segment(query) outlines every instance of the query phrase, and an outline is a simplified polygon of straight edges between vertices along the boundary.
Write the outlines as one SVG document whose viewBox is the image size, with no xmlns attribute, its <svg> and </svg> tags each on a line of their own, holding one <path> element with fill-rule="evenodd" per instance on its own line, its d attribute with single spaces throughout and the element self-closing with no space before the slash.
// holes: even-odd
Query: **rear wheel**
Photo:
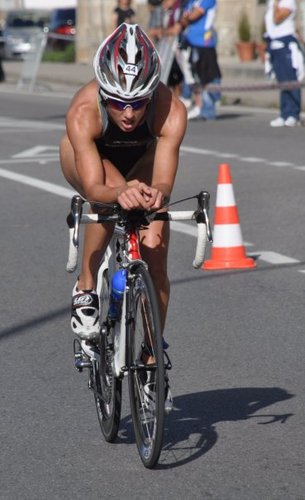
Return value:
<svg viewBox="0 0 305 500">
<path fill-rule="evenodd" d="M 109 289 L 108 270 L 105 270 L 101 278 L 100 307 L 100 312 L 101 330 L 99 338 L 99 343 L 100 359 L 95 365 L 95 374 L 94 374 L 96 390 L 95 391 L 95 400 L 99 422 L 106 441 L 111 442 L 116 438 L 119 427 L 121 412 L 121 402 L 122 384 L 121 380 L 115 377 L 112 369 L 113 353 L 113 341 L 111 324 L 107 320 L 107 316 L 109 304 Z"/>
<path fill-rule="evenodd" d="M 142 461 L 145 467 L 152 468 L 157 463 L 161 450 L 163 438 L 164 424 L 165 375 L 164 370 L 163 345 L 160 323 L 159 310 L 152 280 L 144 266 L 140 265 L 133 272 L 134 277 L 130 289 L 130 306 L 132 319 L 128 327 L 129 361 L 129 390 L 131 411 L 137 447 Z"/>
</svg>

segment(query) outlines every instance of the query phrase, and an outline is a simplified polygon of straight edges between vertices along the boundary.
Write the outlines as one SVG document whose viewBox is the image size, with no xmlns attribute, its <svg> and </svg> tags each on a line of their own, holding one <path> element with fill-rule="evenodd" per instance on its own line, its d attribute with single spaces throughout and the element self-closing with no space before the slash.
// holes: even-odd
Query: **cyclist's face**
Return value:
<svg viewBox="0 0 305 500">
<path fill-rule="evenodd" d="M 149 101 L 148 99 L 141 102 L 141 106 L 134 106 L 126 104 L 124 108 L 117 106 L 115 102 L 107 101 L 107 111 L 110 117 L 116 124 L 119 128 L 125 132 L 131 132 L 137 128 L 143 119 Z"/>
</svg>

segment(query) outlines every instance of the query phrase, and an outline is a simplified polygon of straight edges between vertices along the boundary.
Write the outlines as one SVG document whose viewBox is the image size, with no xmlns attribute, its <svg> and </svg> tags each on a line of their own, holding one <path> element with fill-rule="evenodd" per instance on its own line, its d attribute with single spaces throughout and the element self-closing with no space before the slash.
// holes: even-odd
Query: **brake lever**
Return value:
<svg viewBox="0 0 305 500">
<path fill-rule="evenodd" d="M 198 201 L 198 207 L 196 213 L 195 211 L 195 216 L 196 222 L 205 222 L 207 230 L 207 236 L 210 243 L 212 243 L 213 239 L 210 221 L 209 214 L 209 208 L 210 194 L 206 191 L 201 191 L 198 195 L 197 197 Z"/>
<path fill-rule="evenodd" d="M 73 244 L 77 249 L 79 245 L 79 232 L 80 222 L 82 214 L 82 206 L 84 202 L 84 200 L 78 195 L 74 195 L 71 201 L 71 212 L 73 219 L 73 224 L 74 228 L 73 237 L 72 242 L 73 240 Z"/>
</svg>

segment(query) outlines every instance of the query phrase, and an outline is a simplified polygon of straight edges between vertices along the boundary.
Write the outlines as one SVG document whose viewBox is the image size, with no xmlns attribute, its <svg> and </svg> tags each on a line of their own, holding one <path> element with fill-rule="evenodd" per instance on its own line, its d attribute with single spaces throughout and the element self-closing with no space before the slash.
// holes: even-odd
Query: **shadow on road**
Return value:
<svg viewBox="0 0 305 500">
<path fill-rule="evenodd" d="M 227 389 L 203 392 L 178 397 L 174 399 L 175 409 L 168 419 L 163 449 L 158 468 L 174 468 L 195 460 L 209 451 L 214 445 L 218 438 L 215 426 L 218 422 L 237 421 L 253 418 L 261 419 L 258 424 L 266 425 L 278 422 L 283 423 L 294 414 L 269 414 L 259 414 L 255 412 L 274 404 L 294 397 L 282 388 L 249 388 Z"/>
<path fill-rule="evenodd" d="M 218 439 L 216 428 L 217 423 L 230 421 L 235 422 L 254 418 L 258 419 L 258 425 L 267 425 L 277 423 L 285 423 L 287 419 L 294 415 L 290 413 L 283 414 L 279 413 L 275 414 L 269 412 L 256 414 L 259 410 L 294 397 L 295 396 L 280 388 L 248 388 L 226 389 L 202 392 L 176 397 L 174 401 L 174 410 L 166 420 L 165 434 L 163 448 L 157 469 L 175 468 L 195 460 L 206 453 L 214 446 Z M 130 414 L 121 421 L 117 444 L 130 444 L 135 442 L 132 429 Z"/>
<path fill-rule="evenodd" d="M 253 114 L 251 113 L 237 113 L 239 112 L 233 113 L 228 112 L 226 113 L 220 113 L 217 117 L 217 121 L 223 120 L 236 119 L 253 116 Z"/>
<path fill-rule="evenodd" d="M 40 327 L 45 324 L 52 322 L 58 318 L 66 316 L 69 319 L 70 309 L 67 305 L 63 307 L 52 311 L 42 313 L 30 319 L 27 319 L 19 323 L 10 326 L 0 331 L 0 341 L 10 336 L 14 336 L 24 334 L 27 330 L 31 330 Z"/>
</svg>

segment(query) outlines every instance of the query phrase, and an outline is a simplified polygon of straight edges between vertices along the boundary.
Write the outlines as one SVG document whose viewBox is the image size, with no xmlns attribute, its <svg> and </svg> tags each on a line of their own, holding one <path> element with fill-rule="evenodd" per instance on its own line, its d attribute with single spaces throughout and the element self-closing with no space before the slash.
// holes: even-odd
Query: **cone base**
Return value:
<svg viewBox="0 0 305 500">
<path fill-rule="evenodd" d="M 211 258 L 203 263 L 202 269 L 212 270 L 215 269 L 230 269 L 253 268 L 257 266 L 253 258 L 247 257 L 244 246 L 242 245 L 237 247 L 212 247 Z"/>
<path fill-rule="evenodd" d="M 245 258 L 240 260 L 232 261 L 223 261 L 209 260 L 205 261 L 202 267 L 202 269 L 207 270 L 212 270 L 231 269 L 252 268 L 256 267 L 256 263 L 255 262 L 252 258 L 246 258 L 248 257 Z"/>
</svg>

